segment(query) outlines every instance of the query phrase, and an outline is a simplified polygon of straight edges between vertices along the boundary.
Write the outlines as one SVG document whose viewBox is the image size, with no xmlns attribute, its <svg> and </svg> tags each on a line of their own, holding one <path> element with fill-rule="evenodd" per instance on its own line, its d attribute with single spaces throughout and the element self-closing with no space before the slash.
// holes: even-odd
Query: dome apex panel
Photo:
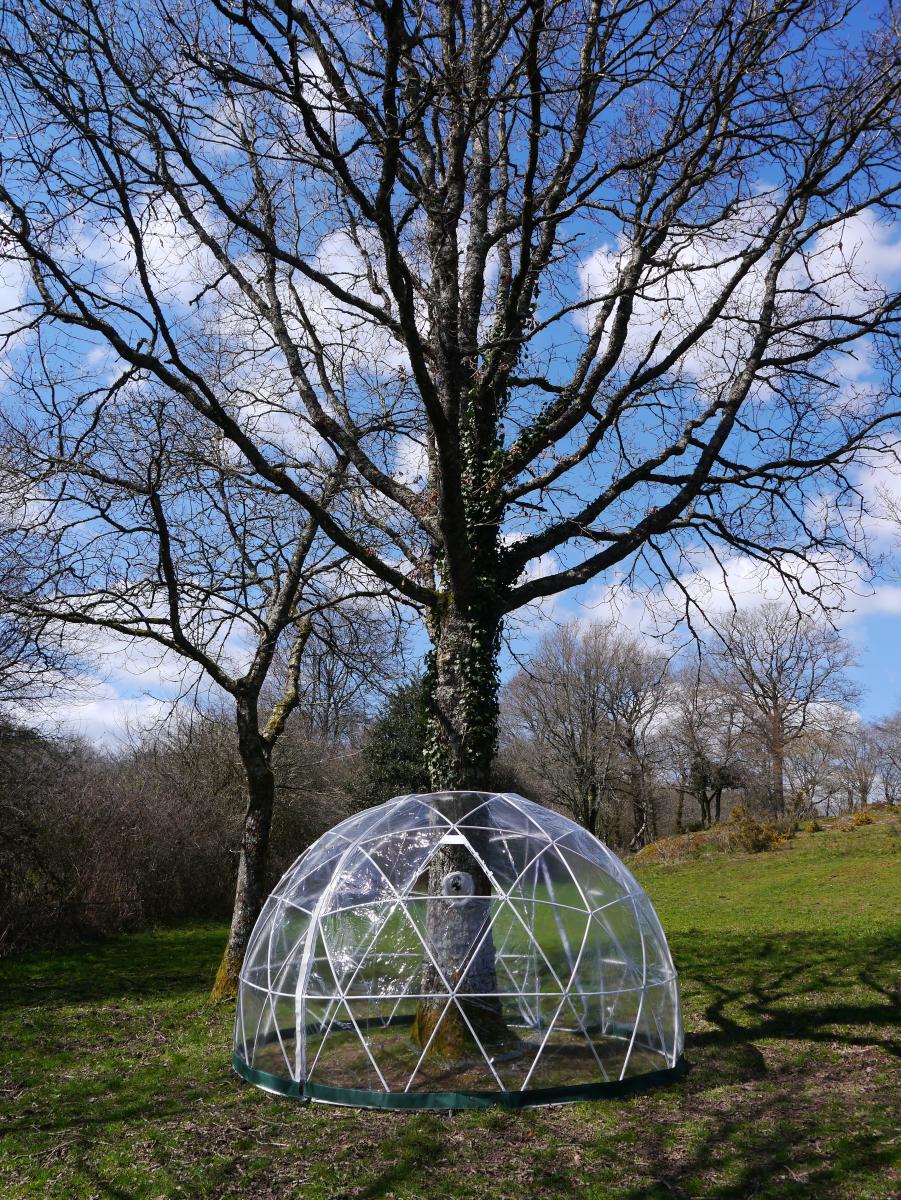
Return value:
<svg viewBox="0 0 901 1200">
<path fill-rule="evenodd" d="M 615 1093 L 674 1077 L 682 1066 L 682 1030 L 677 979 L 662 928 L 644 891 L 616 855 L 565 817 L 517 795 L 477 791 L 402 796 L 344 820 L 301 855 L 274 889 L 254 929 L 241 975 L 233 1060 L 236 1072 L 267 1090 L 317 1100 L 384 1107 L 453 1107 L 549 1103 Z"/>
</svg>

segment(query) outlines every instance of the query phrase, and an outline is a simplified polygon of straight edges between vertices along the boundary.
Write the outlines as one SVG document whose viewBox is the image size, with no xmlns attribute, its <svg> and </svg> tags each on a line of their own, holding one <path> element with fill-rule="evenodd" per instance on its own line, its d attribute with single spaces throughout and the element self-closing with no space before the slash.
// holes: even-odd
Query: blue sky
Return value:
<svg viewBox="0 0 901 1200">
<path fill-rule="evenodd" d="M 161 714 L 178 691 L 177 672 L 137 645 L 126 651 L 111 637 L 100 648 L 98 679 L 85 684 L 83 697 L 60 706 L 47 717 L 92 738 L 110 740 L 125 720 L 141 725 Z M 893 583 L 891 563 L 897 563 L 895 531 L 887 527 L 872 531 L 879 550 L 891 559 L 884 578 L 875 582 L 868 597 L 848 598 L 841 626 L 860 651 L 860 664 L 856 671 L 862 690 L 861 710 L 867 717 L 882 717 L 901 703 L 901 654 L 894 629 L 901 615 L 901 580 Z M 527 623 L 518 620 L 515 647 L 524 653 L 541 629 L 541 613 L 545 620 L 605 618 L 618 610 L 628 629 L 647 629 L 647 608 L 660 604 L 659 586 L 645 580 L 643 595 L 612 594 L 610 579 L 601 579 L 571 594 L 547 601 Z M 857 265 L 869 275 L 890 277 L 893 286 L 901 276 L 901 236 L 894 227 L 857 222 Z M 186 303 L 194 291 L 198 266 L 183 253 L 174 254 L 180 235 L 163 220 L 155 223 L 152 244 L 161 261 L 153 269 L 164 278 L 174 302 Z M 580 287 L 602 292 L 618 251 L 614 240 L 593 229 L 573 266 L 581 269 Z M 725 564 L 740 605 L 751 605 L 783 594 L 776 580 L 755 578 L 746 561 L 736 557 Z M 682 577 L 697 595 L 699 605 L 716 610 L 726 605 L 727 591 L 717 582 L 715 569 L 699 563 L 695 575 Z M 901 499 L 901 484 L 884 465 L 862 468 L 863 490 L 875 497 L 883 483 L 891 483 L 890 492 Z M 851 386 L 866 378 L 870 365 L 865 354 L 846 365 Z M 845 32 L 856 35 L 872 12 L 865 3 L 859 7 Z M 0 293 L 19 294 L 20 280 L 0 275 Z M 703 355 L 688 373 L 702 379 L 712 367 Z M 657 324 L 650 320 L 638 330 L 637 358 L 644 352 L 642 338 Z M 564 563 L 538 563 L 538 574 L 553 572 Z M 113 257 L 115 267 L 128 276 L 128 260 Z M 694 281 L 703 276 L 692 258 L 691 267 Z M 677 296 L 676 309 L 686 309 L 686 302 Z M 111 271 L 111 261 L 101 259 Z"/>
<path fill-rule="evenodd" d="M 899 635 L 900 612 L 895 614 L 882 613 L 861 620 L 854 630 L 854 640 L 861 648 L 860 664 L 855 674 L 864 692 L 860 706 L 861 713 L 869 719 L 877 719 L 888 714 L 901 706 L 901 639 Z"/>
<path fill-rule="evenodd" d="M 60 702 L 38 719 L 42 725 L 78 734 L 100 744 L 116 746 L 129 731 L 163 718 L 178 692 L 177 672 L 162 662 L 151 649 L 137 645 L 127 651 L 110 636 L 99 648 L 97 678 L 85 682 L 77 697 Z M 846 597 L 847 614 L 839 621 L 843 632 L 859 651 L 859 663 L 852 673 L 862 692 L 859 709 L 865 719 L 878 720 L 901 708 L 901 638 L 897 635 L 901 618 L 901 564 L 896 555 L 888 554 L 885 578 L 875 581 L 868 596 Z M 511 625 L 509 642 L 517 656 L 526 655 L 536 639 L 556 622 L 574 619 L 589 621 L 617 617 L 629 631 L 651 628 L 642 611 L 644 600 L 597 581 L 518 615 Z M 749 573 L 731 583 L 740 607 L 751 606 L 777 594 L 773 581 L 754 579 Z M 427 647 L 423 631 L 414 632 L 411 645 L 412 658 Z M 708 595 L 710 611 L 723 608 L 726 593 L 716 590 Z M 508 648 L 503 655 L 506 676 L 516 667 Z M 898 582 L 891 581 L 892 566 L 900 568 Z M 742 573 L 741 564 L 732 564 L 737 578 Z M 888 532 L 881 539 L 888 547 Z"/>
</svg>

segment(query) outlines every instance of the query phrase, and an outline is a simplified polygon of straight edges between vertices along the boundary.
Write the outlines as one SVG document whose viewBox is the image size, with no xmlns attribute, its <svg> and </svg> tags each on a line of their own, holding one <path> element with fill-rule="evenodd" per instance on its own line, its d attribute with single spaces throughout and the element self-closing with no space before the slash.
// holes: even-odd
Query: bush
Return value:
<svg viewBox="0 0 901 1200">
<path fill-rule="evenodd" d="M 174 723 L 167 730 L 148 733 L 113 755 L 71 738 L 49 737 L 0 721 L 0 957 L 29 946 L 61 944 L 71 940 L 187 920 L 226 920 L 232 910 L 244 805 L 244 778 L 228 714 L 212 712 Z M 350 811 L 340 765 L 346 760 L 303 727 L 288 726 L 274 760 L 277 793 L 268 885 L 272 886 L 298 853 Z"/>
<path fill-rule="evenodd" d="M 45 945 L 139 928 L 150 923 L 227 917 L 233 892 L 236 856 L 231 852 L 239 837 L 242 793 L 228 738 L 209 728 L 153 745 L 148 741 L 113 756 L 72 738 L 48 737 L 9 725 L 0 726 L 0 956 L 30 945 Z"/>
<path fill-rule="evenodd" d="M 838 827 L 844 831 L 850 831 L 862 826 L 871 825 L 875 823 L 874 818 L 871 813 L 865 810 L 861 810 L 852 814 L 843 822 Z"/>
<path fill-rule="evenodd" d="M 758 853 L 774 849 L 786 841 L 788 836 L 771 823 L 758 821 L 741 805 L 736 805 L 732 810 L 729 827 L 730 848 L 751 853 Z"/>
<path fill-rule="evenodd" d="M 701 857 L 706 854 L 727 852 L 729 848 L 728 830 L 723 826 L 715 826 L 712 828 L 664 838 L 648 844 L 635 854 L 632 861 L 644 865 L 667 865 Z"/>
<path fill-rule="evenodd" d="M 775 849 L 791 837 L 796 826 L 794 822 L 787 823 L 786 829 L 781 829 L 771 822 L 759 822 L 741 805 L 735 805 L 728 824 L 714 826 L 708 829 L 660 839 L 643 847 L 631 860 L 637 865 L 668 865 L 714 853 L 729 853 L 742 852 L 757 853 Z"/>
<path fill-rule="evenodd" d="M 823 827 L 816 819 L 813 819 L 802 822 L 801 829 L 805 832 L 810 833 L 814 833 L 822 831 Z"/>
</svg>

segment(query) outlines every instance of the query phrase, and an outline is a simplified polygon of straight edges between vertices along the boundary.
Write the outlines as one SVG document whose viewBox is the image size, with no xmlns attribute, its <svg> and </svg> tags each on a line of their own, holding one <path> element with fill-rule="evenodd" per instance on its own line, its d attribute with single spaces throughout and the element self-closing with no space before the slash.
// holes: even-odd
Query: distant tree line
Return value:
<svg viewBox="0 0 901 1200">
<path fill-rule="evenodd" d="M 233 720 L 225 710 L 216 710 L 173 719 L 165 729 L 141 732 L 113 753 L 78 738 L 48 735 L 0 722 L 0 955 L 18 947 L 183 920 L 227 920 L 232 912 L 242 841 L 246 783 Z M 334 712 L 328 725 L 293 716 L 272 757 L 276 796 L 268 888 L 307 845 L 348 813 L 355 802 L 360 734 L 359 714 Z"/>
<path fill-rule="evenodd" d="M 830 625 L 774 602 L 711 619 L 708 637 L 681 656 L 670 655 L 615 623 L 565 624 L 546 636 L 506 689 L 503 756 L 516 763 L 525 791 L 562 808 L 575 820 L 613 846 L 633 850 L 665 834 L 709 826 L 725 819 L 735 802 L 774 821 L 790 823 L 815 814 L 828 815 L 861 807 L 877 799 L 894 802 L 899 793 L 898 757 L 901 714 L 875 725 L 862 722 L 854 708 L 858 695 L 848 673 L 854 658 L 851 647 Z"/>
<path fill-rule="evenodd" d="M 850 647 L 830 626 L 773 603 L 756 609 L 713 620 L 707 642 L 677 657 L 614 622 L 566 623 L 543 637 L 502 692 L 502 738 L 490 785 L 499 790 L 516 790 L 558 809 L 623 853 L 660 837 L 726 821 L 735 802 L 778 823 L 843 812 L 901 799 L 901 711 L 879 723 L 863 723 L 854 710 Z M 6 720 L 0 723 L 0 954 L 19 947 L 179 920 L 226 919 L 231 911 L 242 846 L 246 780 L 235 723 L 228 708 L 178 713 L 163 726 L 134 734 L 114 753 L 72 736 L 52 736 Z M 344 659 L 324 657 L 303 681 L 301 699 L 271 754 L 275 791 L 273 846 L 267 886 L 322 832 L 351 812 L 405 792 L 428 791 L 426 697 L 421 679 L 405 680 L 380 701 L 369 674 L 355 673 Z"/>
</svg>

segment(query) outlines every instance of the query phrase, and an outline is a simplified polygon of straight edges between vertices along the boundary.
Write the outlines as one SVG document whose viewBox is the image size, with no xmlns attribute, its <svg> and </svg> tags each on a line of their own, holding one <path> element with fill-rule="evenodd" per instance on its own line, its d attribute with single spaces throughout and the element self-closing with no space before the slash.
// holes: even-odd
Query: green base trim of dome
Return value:
<svg viewBox="0 0 901 1200">
<path fill-rule="evenodd" d="M 234 1053 L 231 1060 L 234 1071 L 245 1080 L 268 1091 L 302 1100 L 380 1109 L 412 1110 L 433 1109 L 479 1109 L 497 1106 L 513 1109 L 624 1096 L 675 1081 L 684 1075 L 686 1068 L 684 1056 L 680 1056 L 674 1067 L 647 1072 L 621 1080 L 601 1081 L 595 1083 L 511 1092 L 484 1092 L 480 1091 L 407 1093 L 374 1091 L 330 1086 L 311 1082 L 294 1081 L 249 1067 L 239 1053 Z"/>
</svg>

